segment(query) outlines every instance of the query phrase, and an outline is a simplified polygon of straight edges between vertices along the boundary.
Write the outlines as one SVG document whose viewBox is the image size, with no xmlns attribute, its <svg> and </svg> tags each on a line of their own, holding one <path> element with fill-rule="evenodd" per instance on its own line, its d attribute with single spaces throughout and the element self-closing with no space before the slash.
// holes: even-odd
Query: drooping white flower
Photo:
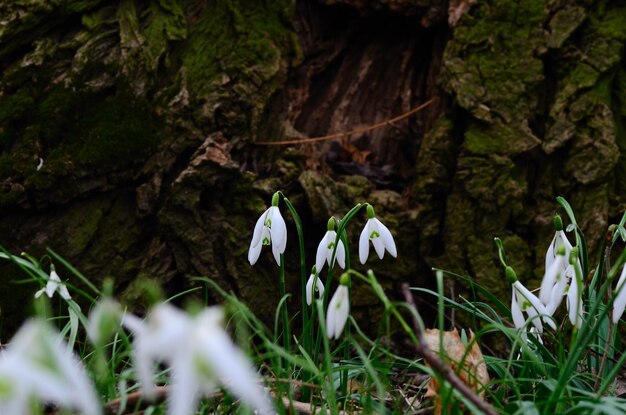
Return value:
<svg viewBox="0 0 626 415">
<path fill-rule="evenodd" d="M 76 410 L 85 415 L 98 415 L 102 413 L 101 405 L 93 388 L 90 380 L 80 361 L 70 351 L 60 335 L 43 320 L 32 320 L 25 323 L 16 334 L 5 351 L 0 354 L 0 414 L 29 414 L 31 400 L 36 399 L 44 403 L 52 403 L 65 408 Z"/>
<path fill-rule="evenodd" d="M 511 310 L 515 326 L 519 328 L 523 327 L 526 323 L 522 313 L 526 313 L 534 326 L 536 327 L 539 333 L 543 333 L 543 325 L 542 321 L 554 329 L 556 329 L 556 325 L 550 316 L 546 308 L 540 300 L 517 280 L 512 285 L 512 303 Z"/>
<path fill-rule="evenodd" d="M 615 294 L 615 298 L 613 303 L 613 307 L 612 318 L 614 324 L 617 324 L 623 314 L 626 307 L 626 285 L 624 285 L 626 281 L 626 265 L 623 266 L 622 272 L 618 280 L 616 287 Z"/>
<path fill-rule="evenodd" d="M 39 290 L 35 294 L 35 298 L 38 298 L 45 292 L 48 297 L 51 299 L 55 292 L 58 292 L 61 297 L 66 300 L 70 300 L 71 296 L 66 286 L 60 279 L 53 266 L 52 265 L 48 281 L 45 287 Z"/>
<path fill-rule="evenodd" d="M 319 243 L 316 255 L 316 266 L 317 272 L 321 272 L 325 262 L 330 266 L 331 266 L 332 255 L 335 250 L 335 242 L 337 238 L 337 234 L 335 230 L 335 219 L 332 217 L 328 220 L 327 231 Z M 341 268 L 345 269 L 345 248 L 343 243 L 340 239 L 337 244 L 337 247 L 335 255 L 337 262 Z"/>
<path fill-rule="evenodd" d="M 368 204 L 367 206 L 368 220 L 360 236 L 359 243 L 359 258 L 361 263 L 363 264 L 367 261 L 369 254 L 369 241 L 371 241 L 377 254 L 381 260 L 384 256 L 385 248 L 393 257 L 397 257 L 397 252 L 395 243 L 392 235 L 387 227 L 375 217 L 374 208 Z"/>
<path fill-rule="evenodd" d="M 564 266 L 567 267 L 567 259 L 569 259 L 570 253 L 572 249 L 572 246 L 567 237 L 563 229 L 563 225 L 561 217 L 559 215 L 555 215 L 554 222 L 556 230 L 553 238 L 546 252 L 545 263 L 545 271 L 547 272 L 551 265 L 556 259 L 558 250 L 560 246 L 565 246 L 565 253 L 564 253 L 566 260 Z"/>
<path fill-rule="evenodd" d="M 107 340 L 117 331 L 120 326 L 122 318 L 122 310 L 120 304 L 110 298 L 106 297 L 96 303 L 89 313 L 88 322 L 86 329 L 87 335 L 94 345 L 100 345 Z"/>
<path fill-rule="evenodd" d="M 565 246 L 558 247 L 558 254 L 555 259 L 546 270 L 541 284 L 539 298 L 546 307 L 551 316 L 560 304 L 564 295 L 566 286 L 566 279 L 565 272 L 568 265 L 565 255 Z"/>
<path fill-rule="evenodd" d="M 567 290 L 567 304 L 568 314 L 571 324 L 580 329 L 582 327 L 583 319 L 583 312 L 582 289 L 578 276 L 582 274 L 580 263 L 578 256 L 578 247 L 573 247 L 570 253 L 569 262 L 570 266 L 567 268 L 566 273 L 569 283 Z"/>
<path fill-rule="evenodd" d="M 307 282 L 306 287 L 306 299 L 307 305 L 312 305 L 313 292 L 314 290 L 318 292 L 319 298 L 322 298 L 324 293 L 324 286 L 316 270 L 316 267 L 314 266 L 311 274 Z"/>
<path fill-rule="evenodd" d="M 580 329 L 582 327 L 583 319 L 583 304 L 580 297 L 580 293 L 578 281 L 574 274 L 570 279 L 570 283 L 567 292 L 567 306 L 569 319 L 572 325 Z"/>
<path fill-rule="evenodd" d="M 272 252 L 277 263 L 280 267 L 280 254 L 284 253 L 287 241 L 287 232 L 285 222 L 281 215 L 278 205 L 279 198 L 277 193 L 273 195 L 272 206 L 265 211 L 259 218 L 256 223 L 249 249 L 248 258 L 251 265 L 254 265 L 258 260 L 263 245 L 272 245 Z"/>
<path fill-rule="evenodd" d="M 329 303 L 326 318 L 326 326 L 328 339 L 339 338 L 346 324 L 349 314 L 349 291 L 348 287 L 349 283 L 349 277 L 347 274 L 343 274 L 341 278 L 340 284 Z"/>
<path fill-rule="evenodd" d="M 260 378 L 245 356 L 232 342 L 221 326 L 223 315 L 221 308 L 207 308 L 195 317 L 191 317 L 179 310 L 167 304 L 160 304 L 153 309 L 146 321 L 142 322 L 134 316 L 125 316 L 123 323 L 135 332 L 134 349 L 134 360 L 138 376 L 147 398 L 154 398 L 156 390 L 153 381 L 154 366 L 156 362 L 165 362 L 170 365 L 172 376 L 171 391 L 168 403 L 168 415 L 189 415 L 195 413 L 200 396 L 215 394 L 219 382 L 224 385 L 231 393 L 262 414 L 275 413 L 267 395 L 261 387 Z"/>
</svg>

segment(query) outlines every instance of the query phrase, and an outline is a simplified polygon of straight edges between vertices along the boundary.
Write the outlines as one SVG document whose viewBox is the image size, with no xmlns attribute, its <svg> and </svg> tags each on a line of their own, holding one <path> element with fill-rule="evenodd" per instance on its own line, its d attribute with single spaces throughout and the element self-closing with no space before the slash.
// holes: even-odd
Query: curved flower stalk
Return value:
<svg viewBox="0 0 626 415">
<path fill-rule="evenodd" d="M 324 286 L 320 278 L 318 272 L 317 274 L 316 266 L 313 266 L 311 273 L 306 285 L 306 301 L 309 306 L 312 304 L 313 292 L 317 290 L 318 298 L 322 298 L 325 290 Z"/>
<path fill-rule="evenodd" d="M 230 392 L 252 408 L 263 414 L 275 413 L 267 395 L 261 387 L 261 379 L 248 361 L 246 357 L 232 342 L 221 326 L 223 315 L 222 309 L 217 307 L 207 308 L 193 318 L 166 303 L 155 306 L 145 322 L 133 316 L 125 316 L 123 323 L 135 333 L 134 348 L 133 353 L 138 377 L 148 398 L 155 398 L 156 391 L 153 381 L 154 363 L 162 361 L 168 363 L 171 368 L 172 376 L 171 392 L 168 403 L 168 415 L 189 415 L 195 413 L 201 395 L 210 395 L 216 392 L 219 383 L 223 384 Z"/>
<path fill-rule="evenodd" d="M 90 380 L 80 361 L 68 349 L 61 336 L 45 322 L 41 320 L 32 320 L 25 323 L 15 335 L 7 348 L 0 356 L 0 414 L 29 414 L 31 401 L 35 399 L 45 403 L 52 403 L 68 409 L 76 410 L 85 415 L 99 415 L 103 412 L 101 406 Z"/>
<path fill-rule="evenodd" d="M 280 267 L 280 254 L 283 254 L 286 248 L 287 236 L 286 224 L 282 216 L 278 207 L 279 199 L 279 194 L 278 192 L 273 195 L 272 202 L 272 206 L 263 213 L 256 222 L 248 254 L 248 260 L 252 266 L 256 263 L 260 255 L 261 250 L 264 245 L 271 245 L 273 254 L 276 262 Z"/>
<path fill-rule="evenodd" d="M 616 287 L 615 294 L 615 298 L 613 303 L 612 320 L 614 324 L 617 324 L 623 314 L 626 307 L 626 285 L 623 284 L 626 282 L 626 265 L 623 266 L 622 272 L 618 280 Z"/>
<path fill-rule="evenodd" d="M 331 217 L 328 221 L 326 234 L 323 237 L 318 246 L 316 257 L 316 265 L 317 272 L 321 272 L 322 268 L 327 262 L 330 268 L 331 265 L 332 256 L 335 249 L 335 242 L 337 238 L 337 234 L 335 230 L 336 221 L 334 217 Z M 337 262 L 341 268 L 345 269 L 345 248 L 343 243 L 340 239 L 337 244 L 335 257 L 336 257 Z"/>
<path fill-rule="evenodd" d="M 48 297 L 51 299 L 55 292 L 58 292 L 61 297 L 65 300 L 70 300 L 71 296 L 65 284 L 61 280 L 57 273 L 56 273 L 54 265 L 51 265 L 51 269 L 48 281 L 45 287 L 37 291 L 34 296 L 38 298 L 45 292 Z"/>
<path fill-rule="evenodd" d="M 532 323 L 536 328 L 539 334 L 543 333 L 543 323 L 545 323 L 555 330 L 556 328 L 555 324 L 543 303 L 531 292 L 525 287 L 519 281 L 513 269 L 507 265 L 505 272 L 508 279 L 512 286 L 512 290 L 511 311 L 515 327 L 519 329 L 526 326 L 527 319 L 530 319 Z M 527 314 L 528 318 L 524 318 L 523 312 Z"/>
<path fill-rule="evenodd" d="M 348 274 L 344 273 L 341 277 L 339 286 L 330 301 L 328 306 L 326 326 L 328 339 L 339 338 L 346 324 L 349 314 L 349 290 L 350 278 Z"/>
<path fill-rule="evenodd" d="M 392 235 L 387 227 L 375 217 L 375 213 L 373 207 L 368 204 L 367 207 L 368 220 L 360 236 L 359 243 L 359 258 L 361 263 L 363 264 L 367 261 L 369 254 L 369 241 L 371 241 L 377 254 L 382 260 L 386 249 L 393 257 L 397 257 L 397 252 L 395 243 Z"/>
</svg>

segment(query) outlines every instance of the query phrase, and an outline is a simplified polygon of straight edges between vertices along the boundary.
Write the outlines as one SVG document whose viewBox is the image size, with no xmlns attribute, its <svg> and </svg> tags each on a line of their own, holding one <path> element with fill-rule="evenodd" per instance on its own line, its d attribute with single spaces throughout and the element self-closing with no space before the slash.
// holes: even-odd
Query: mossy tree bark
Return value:
<svg viewBox="0 0 626 415">
<path fill-rule="evenodd" d="M 329 215 L 342 216 L 355 202 L 370 201 L 397 238 L 399 259 L 368 262 L 388 287 L 399 287 L 401 282 L 432 285 L 432 265 L 473 276 L 508 299 L 508 291 L 496 259 L 492 238 L 501 235 L 519 275 L 526 280 L 540 277 L 545 249 L 551 237 L 556 194 L 569 197 L 592 247 L 596 247 L 609 220 L 616 219 L 624 207 L 626 84 L 626 8 L 606 1 L 418 1 L 242 1 L 124 0 L 8 1 L 0 2 L 0 60 L 3 71 L 0 86 L 0 242 L 10 250 L 42 254 L 49 245 L 96 282 L 113 276 L 120 296 L 131 302 L 138 294 L 141 281 L 156 280 L 171 293 L 198 285 L 190 277 L 206 275 L 240 296 L 265 318 L 272 317 L 278 296 L 277 270 L 268 253 L 251 269 L 246 258 L 251 229 L 276 189 L 285 191 L 304 217 L 310 264 Z M 407 120 L 362 134 L 326 143 L 269 147 L 255 143 L 289 138 L 319 136 L 369 125 L 397 116 L 435 96 L 436 102 Z M 9 283 L 15 274 L 7 269 L 0 288 L 3 314 L 14 315 L 31 293 Z M 287 252 L 290 292 L 299 293 L 296 235 L 291 225 Z M 374 301 L 373 294 L 357 288 L 353 309 L 369 307 Z M 355 238 L 360 231 L 356 223 L 350 231 Z"/>
</svg>

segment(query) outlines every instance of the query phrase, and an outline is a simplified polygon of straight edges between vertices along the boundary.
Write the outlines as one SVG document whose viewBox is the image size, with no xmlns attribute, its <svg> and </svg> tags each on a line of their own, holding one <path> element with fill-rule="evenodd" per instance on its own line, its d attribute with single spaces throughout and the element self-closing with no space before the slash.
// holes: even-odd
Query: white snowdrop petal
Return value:
<svg viewBox="0 0 626 415">
<path fill-rule="evenodd" d="M 287 233 L 286 224 L 277 206 L 273 206 L 270 213 L 271 219 L 271 242 L 273 246 L 276 245 L 278 249 L 279 253 L 284 253 L 286 248 L 287 238 Z"/>
<path fill-rule="evenodd" d="M 556 283 L 558 274 L 563 271 L 562 262 L 563 264 L 564 257 L 560 255 L 557 255 L 557 258 L 552 262 L 550 266 L 546 271 L 542 280 L 540 290 L 539 298 L 543 304 L 547 305 L 550 301 L 551 296 L 553 287 Z"/>
<path fill-rule="evenodd" d="M 306 299 L 307 305 L 311 305 L 312 301 L 313 293 L 313 288 L 314 276 L 315 275 L 311 274 L 307 282 L 305 290 L 306 292 Z"/>
<path fill-rule="evenodd" d="M 616 287 L 616 295 L 614 300 L 613 307 L 612 319 L 615 324 L 618 322 L 623 314 L 626 307 L 626 287 L 625 283 L 626 275 L 626 265 L 625 265 Z"/>
<path fill-rule="evenodd" d="M 251 365 L 247 358 L 232 342 L 224 332 L 220 330 L 210 330 L 203 334 L 201 343 L 203 347 L 199 349 L 204 353 L 207 360 L 227 389 L 252 408 L 257 410 L 263 414 L 269 414 L 273 413 L 272 405 L 269 401 L 268 397 L 261 387 L 261 379 Z"/>
<path fill-rule="evenodd" d="M 324 265 L 327 260 L 327 250 L 328 252 L 327 243 L 327 237 L 328 233 L 326 233 L 319 243 L 316 254 L 316 260 L 315 264 L 317 272 L 321 273 Z"/>
<path fill-rule="evenodd" d="M 265 221 L 269 212 L 269 208 L 266 211 L 262 213 L 256 223 L 254 228 L 253 235 L 250 245 L 250 250 L 255 247 L 261 243 L 262 229 L 263 231 Z"/>
<path fill-rule="evenodd" d="M 369 227 L 370 221 L 369 223 L 369 219 L 362 231 L 359 240 L 359 259 L 361 264 L 365 264 L 368 258 L 369 252 Z"/>
<path fill-rule="evenodd" d="M 511 311 L 513 322 L 516 328 L 522 328 L 525 324 L 525 320 L 521 309 L 517 301 L 515 287 L 512 287 Z"/>
<path fill-rule="evenodd" d="M 272 252 L 275 260 L 278 266 L 280 266 L 280 256 L 281 254 L 279 245 L 277 244 L 272 243 Z"/>
<path fill-rule="evenodd" d="M 372 239 L 371 240 L 376 252 L 380 259 L 384 259 L 385 248 L 384 244 L 381 238 L 380 237 L 376 237 Z"/>
<path fill-rule="evenodd" d="M 345 269 L 345 248 L 343 242 L 339 240 L 337 249 L 336 254 L 336 260 L 339 265 L 342 269 Z"/>
<path fill-rule="evenodd" d="M 387 227 L 381 222 L 375 218 L 377 223 L 380 235 L 380 239 L 381 239 L 385 247 L 392 257 L 397 257 L 397 251 L 394 239 L 391 233 Z"/>
</svg>

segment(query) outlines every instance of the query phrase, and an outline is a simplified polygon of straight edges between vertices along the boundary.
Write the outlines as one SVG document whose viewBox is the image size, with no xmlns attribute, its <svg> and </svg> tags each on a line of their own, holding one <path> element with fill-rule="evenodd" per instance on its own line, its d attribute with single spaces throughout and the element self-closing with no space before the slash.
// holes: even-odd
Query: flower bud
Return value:
<svg viewBox="0 0 626 415">
<path fill-rule="evenodd" d="M 330 231 L 334 231 L 335 229 L 336 221 L 334 217 L 330 217 L 327 224 L 327 230 Z"/>
<path fill-rule="evenodd" d="M 507 279 L 509 283 L 513 284 L 514 282 L 518 281 L 518 278 L 515 272 L 511 266 L 507 266 L 505 269 L 505 274 Z"/>
<path fill-rule="evenodd" d="M 563 230 L 563 226 L 562 217 L 561 219 L 560 215 L 556 214 L 554 217 L 554 224 L 556 231 L 561 231 Z"/>
<path fill-rule="evenodd" d="M 340 285 L 347 286 L 351 285 L 350 284 L 350 277 L 348 273 L 343 273 L 340 278 Z"/>
</svg>

